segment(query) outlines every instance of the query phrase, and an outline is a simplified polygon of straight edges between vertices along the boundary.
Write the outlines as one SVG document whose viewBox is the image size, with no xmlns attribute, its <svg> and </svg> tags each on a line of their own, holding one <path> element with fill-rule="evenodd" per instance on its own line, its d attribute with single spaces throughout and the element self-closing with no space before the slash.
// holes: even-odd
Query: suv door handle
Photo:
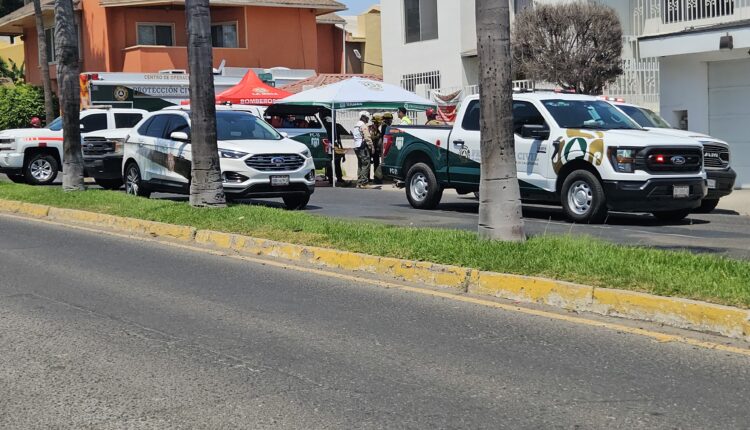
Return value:
<svg viewBox="0 0 750 430">
<path fill-rule="evenodd" d="M 460 139 L 456 139 L 458 140 L 454 140 L 453 143 L 456 146 L 463 146 L 465 145 L 465 141 Z"/>
</svg>

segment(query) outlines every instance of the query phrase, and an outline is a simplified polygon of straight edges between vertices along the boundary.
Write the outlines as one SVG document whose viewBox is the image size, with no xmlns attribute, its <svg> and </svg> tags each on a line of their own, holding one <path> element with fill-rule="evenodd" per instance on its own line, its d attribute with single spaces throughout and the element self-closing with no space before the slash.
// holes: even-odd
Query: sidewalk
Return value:
<svg viewBox="0 0 750 430">
<path fill-rule="evenodd" d="M 721 198 L 717 210 L 733 212 L 743 216 L 750 216 L 750 189 L 744 189 L 740 190 L 734 190 L 733 193 L 728 196 Z"/>
</svg>

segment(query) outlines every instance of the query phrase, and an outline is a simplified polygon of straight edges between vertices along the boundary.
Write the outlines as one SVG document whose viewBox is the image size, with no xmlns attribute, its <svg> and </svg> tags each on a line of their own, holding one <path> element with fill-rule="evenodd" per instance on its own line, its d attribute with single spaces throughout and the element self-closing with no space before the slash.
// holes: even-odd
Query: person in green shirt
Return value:
<svg viewBox="0 0 750 430">
<path fill-rule="evenodd" d="M 407 115 L 407 111 L 405 107 L 399 107 L 398 110 L 397 115 L 400 120 L 400 124 L 408 126 L 408 125 L 412 125 L 412 121 Z"/>
</svg>

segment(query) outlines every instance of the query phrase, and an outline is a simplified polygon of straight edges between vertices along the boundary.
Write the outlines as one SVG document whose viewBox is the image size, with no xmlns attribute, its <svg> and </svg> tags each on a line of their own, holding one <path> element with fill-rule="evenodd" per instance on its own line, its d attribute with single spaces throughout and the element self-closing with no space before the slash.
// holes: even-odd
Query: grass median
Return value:
<svg viewBox="0 0 750 430">
<path fill-rule="evenodd" d="M 0 198 L 189 226 L 298 244 L 335 248 L 368 254 L 455 265 L 497 272 L 546 277 L 601 287 L 617 288 L 668 296 L 688 298 L 748 308 L 750 304 L 750 262 L 709 255 L 698 255 L 686 252 L 666 251 L 642 247 L 617 245 L 592 238 L 552 235 L 534 237 L 522 244 L 482 241 L 472 232 L 457 230 L 401 227 L 326 217 L 256 205 L 236 204 L 224 209 L 196 209 L 183 202 L 132 197 L 120 192 L 96 190 L 74 193 L 63 193 L 60 187 L 36 187 L 0 182 Z"/>
</svg>

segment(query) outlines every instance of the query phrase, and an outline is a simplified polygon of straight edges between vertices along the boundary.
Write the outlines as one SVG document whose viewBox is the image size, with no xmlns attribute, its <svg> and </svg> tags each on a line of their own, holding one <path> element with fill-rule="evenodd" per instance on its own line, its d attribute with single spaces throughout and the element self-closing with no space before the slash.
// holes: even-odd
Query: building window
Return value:
<svg viewBox="0 0 750 430">
<path fill-rule="evenodd" d="M 45 29 L 45 34 L 46 52 L 47 60 L 50 64 L 56 62 L 56 54 L 54 32 L 54 28 Z"/>
<path fill-rule="evenodd" d="M 237 23 L 222 23 L 220 24 L 213 24 L 211 27 L 212 45 L 213 47 L 234 48 L 238 48 L 238 42 Z"/>
<path fill-rule="evenodd" d="M 404 0 L 405 22 L 405 42 L 409 43 L 435 39 L 438 39 L 438 23 L 437 0 Z"/>
<path fill-rule="evenodd" d="M 137 45 L 174 46 L 174 28 L 173 24 L 167 24 L 139 23 L 137 26 Z"/>
<path fill-rule="evenodd" d="M 416 90 L 417 85 L 426 84 L 432 89 L 441 89 L 441 76 L 440 71 L 433 71 L 431 72 L 408 74 L 402 76 L 401 83 L 402 88 L 412 92 Z"/>
<path fill-rule="evenodd" d="M 663 5 L 662 22 L 666 24 L 704 19 L 715 18 L 724 16 L 733 15 L 735 10 L 735 0 L 663 0 Z"/>
</svg>

